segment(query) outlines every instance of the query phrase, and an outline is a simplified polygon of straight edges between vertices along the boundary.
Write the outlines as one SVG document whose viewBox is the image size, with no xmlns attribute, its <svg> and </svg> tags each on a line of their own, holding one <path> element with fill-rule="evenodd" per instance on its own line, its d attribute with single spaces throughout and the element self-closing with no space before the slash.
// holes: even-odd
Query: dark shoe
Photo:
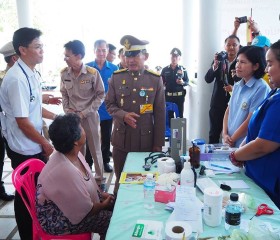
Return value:
<svg viewBox="0 0 280 240">
<path fill-rule="evenodd" d="M 10 195 L 5 192 L 6 191 L 1 191 L 3 192 L 0 192 L 0 199 L 2 199 L 4 201 L 10 201 L 14 200 L 15 195 L 14 197 L 14 195 Z"/>
<path fill-rule="evenodd" d="M 104 171 L 109 173 L 113 171 L 113 170 L 112 166 L 108 163 L 105 163 L 104 166 Z"/>
<path fill-rule="evenodd" d="M 109 151 L 109 157 L 112 157 L 112 153 L 113 152 Z"/>
</svg>

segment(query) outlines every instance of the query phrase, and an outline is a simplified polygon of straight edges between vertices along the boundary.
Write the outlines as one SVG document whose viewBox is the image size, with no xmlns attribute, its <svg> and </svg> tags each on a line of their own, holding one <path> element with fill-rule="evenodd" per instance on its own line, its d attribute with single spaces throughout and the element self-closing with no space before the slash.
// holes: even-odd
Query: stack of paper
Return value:
<svg viewBox="0 0 280 240">
<path fill-rule="evenodd" d="M 212 170 L 216 172 L 214 173 L 230 173 L 239 172 L 240 170 L 240 168 L 235 166 L 229 161 L 206 161 L 205 160 L 204 165 L 207 169 L 211 169 Z"/>
</svg>

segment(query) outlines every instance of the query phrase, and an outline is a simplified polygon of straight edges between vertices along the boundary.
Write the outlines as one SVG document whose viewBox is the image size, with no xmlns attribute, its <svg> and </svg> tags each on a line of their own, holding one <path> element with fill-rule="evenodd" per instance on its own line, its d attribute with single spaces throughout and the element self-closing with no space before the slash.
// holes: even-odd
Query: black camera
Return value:
<svg viewBox="0 0 280 240">
<path fill-rule="evenodd" d="M 248 19 L 247 21 L 247 16 L 242 16 L 244 17 L 239 17 L 238 19 L 241 25 L 242 22 L 243 23 L 247 23 Z"/>
<path fill-rule="evenodd" d="M 217 60 L 219 61 L 223 61 L 227 59 L 228 57 L 228 56 L 227 52 L 223 51 L 221 51 L 221 52 L 217 54 Z"/>
<path fill-rule="evenodd" d="M 182 79 L 183 78 L 183 74 L 181 73 L 177 73 L 176 75 L 178 79 Z"/>
</svg>

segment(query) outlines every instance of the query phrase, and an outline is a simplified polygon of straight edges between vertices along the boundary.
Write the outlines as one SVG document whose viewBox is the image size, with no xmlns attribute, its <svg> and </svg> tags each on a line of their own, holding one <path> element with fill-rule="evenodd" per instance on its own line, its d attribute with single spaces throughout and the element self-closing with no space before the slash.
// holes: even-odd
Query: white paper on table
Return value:
<svg viewBox="0 0 280 240">
<path fill-rule="evenodd" d="M 204 165 L 207 169 L 211 169 L 211 170 L 215 171 L 215 173 L 219 172 L 220 173 L 230 173 L 239 172 L 240 170 L 240 168 L 235 166 L 229 161 L 206 161 L 205 160 Z"/>
<path fill-rule="evenodd" d="M 221 184 L 225 184 L 231 187 L 232 188 L 242 189 L 246 189 L 251 188 L 242 180 L 219 180 L 218 182 Z"/>
<path fill-rule="evenodd" d="M 193 204 L 197 202 L 196 197 L 195 187 L 188 187 L 180 185 L 176 187 L 176 198 L 175 203 L 174 214 L 176 215 L 176 219 L 178 219 L 178 221 L 193 220 L 197 220 L 199 217 L 199 213 L 202 209 L 198 207 L 200 206 L 193 207 L 197 204 Z"/>
</svg>

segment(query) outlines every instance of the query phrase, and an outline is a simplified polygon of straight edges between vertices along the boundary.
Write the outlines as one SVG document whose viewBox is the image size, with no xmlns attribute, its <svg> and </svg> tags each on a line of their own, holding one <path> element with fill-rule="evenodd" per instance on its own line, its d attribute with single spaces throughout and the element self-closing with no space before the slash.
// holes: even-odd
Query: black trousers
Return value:
<svg viewBox="0 0 280 240">
<path fill-rule="evenodd" d="M 3 183 L 2 181 L 3 169 L 4 165 L 5 151 L 5 146 L 4 139 L 1 135 L 1 132 L 0 134 L 0 187 L 1 187 Z"/>
<path fill-rule="evenodd" d="M 103 120 L 100 122 L 101 136 L 101 148 L 103 160 L 104 165 L 105 164 L 110 162 L 110 146 L 112 127 L 112 119 L 107 119 L 109 120 Z M 91 168 L 93 164 L 93 160 L 88 147 L 87 145 L 86 150 L 86 155 L 85 159 Z"/>
<path fill-rule="evenodd" d="M 223 125 L 223 120 L 224 116 L 227 106 L 223 107 L 225 108 L 217 108 L 211 107 L 209 111 L 210 126 L 209 137 L 209 144 L 213 144 L 221 142 L 220 141 L 220 136 L 222 131 Z"/>
<path fill-rule="evenodd" d="M 25 240 L 32 240 L 32 220 L 30 215 L 25 205 L 18 192 L 16 192 L 15 196 L 14 205 L 15 217 L 18 228 L 20 239 Z M 8 157 L 11 159 L 12 167 L 14 169 L 22 163 L 27 160 L 31 158 L 37 158 L 45 162 L 46 162 L 46 158 L 44 157 L 42 153 L 37 154 L 33 155 L 23 155 L 15 152 L 10 149 L 8 145 L 6 140 L 5 139 L 6 148 Z"/>
</svg>

